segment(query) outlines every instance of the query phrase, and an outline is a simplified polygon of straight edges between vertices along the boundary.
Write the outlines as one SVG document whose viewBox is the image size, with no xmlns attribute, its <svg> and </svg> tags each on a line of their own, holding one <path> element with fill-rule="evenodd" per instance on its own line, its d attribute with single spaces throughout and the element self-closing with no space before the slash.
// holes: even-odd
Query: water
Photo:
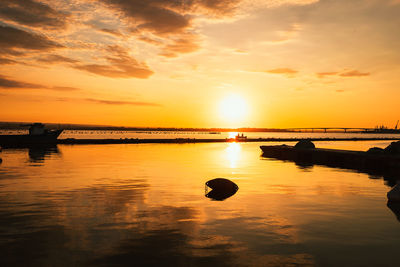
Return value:
<svg viewBox="0 0 400 267">
<path fill-rule="evenodd" d="M 141 266 L 145 265 L 182 266 L 283 266 L 287 265 L 324 266 L 398 266 L 397 253 L 400 242 L 400 223 L 391 209 L 387 207 L 386 193 L 391 189 L 381 178 L 351 171 L 318 166 L 306 168 L 287 162 L 262 158 L 259 147 L 262 143 L 208 143 L 204 144 L 136 144 L 114 145 L 66 145 L 45 149 L 4 149 L 0 156 L 4 160 L 0 167 L 0 266 Z M 238 193 L 223 201 L 214 201 L 204 196 L 204 182 L 217 177 L 229 178 L 239 186 Z M 362 150 L 372 146 L 385 147 L 391 141 L 371 141 L 367 142 L 316 142 L 317 147 L 333 147 Z"/>
</svg>

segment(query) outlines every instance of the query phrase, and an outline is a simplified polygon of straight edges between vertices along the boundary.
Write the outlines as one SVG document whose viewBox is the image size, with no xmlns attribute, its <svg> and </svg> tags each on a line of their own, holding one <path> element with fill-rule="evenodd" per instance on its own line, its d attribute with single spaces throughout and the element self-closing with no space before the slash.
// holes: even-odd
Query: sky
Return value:
<svg viewBox="0 0 400 267">
<path fill-rule="evenodd" d="M 0 0 L 0 121 L 46 122 L 149 127 L 249 127 L 272 128 L 308 127 L 372 127 L 383 124 L 393 128 L 400 116 L 400 0 L 111 0 Z"/>
</svg>

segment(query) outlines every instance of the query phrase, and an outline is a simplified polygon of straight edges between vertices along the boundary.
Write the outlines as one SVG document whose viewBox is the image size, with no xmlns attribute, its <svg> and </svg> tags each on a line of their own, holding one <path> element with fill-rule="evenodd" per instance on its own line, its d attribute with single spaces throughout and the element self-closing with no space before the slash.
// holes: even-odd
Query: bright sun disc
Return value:
<svg viewBox="0 0 400 267">
<path fill-rule="evenodd" d="M 241 122 L 245 117 L 247 113 L 247 106 L 245 100 L 241 97 L 237 95 L 230 95 L 222 100 L 220 104 L 220 114 L 222 118 L 226 121 L 233 122 Z"/>
</svg>

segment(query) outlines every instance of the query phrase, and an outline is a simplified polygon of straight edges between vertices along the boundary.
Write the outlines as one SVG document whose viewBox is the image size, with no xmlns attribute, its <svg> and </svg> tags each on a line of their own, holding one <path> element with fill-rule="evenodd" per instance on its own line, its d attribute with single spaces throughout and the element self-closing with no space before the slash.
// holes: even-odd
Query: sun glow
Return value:
<svg viewBox="0 0 400 267">
<path fill-rule="evenodd" d="M 224 122 L 233 123 L 237 124 L 238 123 L 242 123 L 248 113 L 248 109 L 246 101 L 240 96 L 238 95 L 230 95 L 226 97 L 220 102 L 219 109 L 220 115 Z"/>
</svg>

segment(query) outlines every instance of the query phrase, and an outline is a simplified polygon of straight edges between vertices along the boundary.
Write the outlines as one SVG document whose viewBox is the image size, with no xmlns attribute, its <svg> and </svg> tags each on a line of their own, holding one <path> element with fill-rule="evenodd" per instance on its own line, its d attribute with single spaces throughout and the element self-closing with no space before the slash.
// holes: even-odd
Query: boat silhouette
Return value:
<svg viewBox="0 0 400 267">
<path fill-rule="evenodd" d="M 0 135 L 0 146 L 17 146 L 32 145 L 55 144 L 57 141 L 58 136 L 62 133 L 63 129 L 57 130 L 50 130 L 45 128 L 44 124 L 40 123 L 35 123 L 28 125 L 30 126 L 29 130 L 29 134 L 5 135 Z"/>
</svg>

